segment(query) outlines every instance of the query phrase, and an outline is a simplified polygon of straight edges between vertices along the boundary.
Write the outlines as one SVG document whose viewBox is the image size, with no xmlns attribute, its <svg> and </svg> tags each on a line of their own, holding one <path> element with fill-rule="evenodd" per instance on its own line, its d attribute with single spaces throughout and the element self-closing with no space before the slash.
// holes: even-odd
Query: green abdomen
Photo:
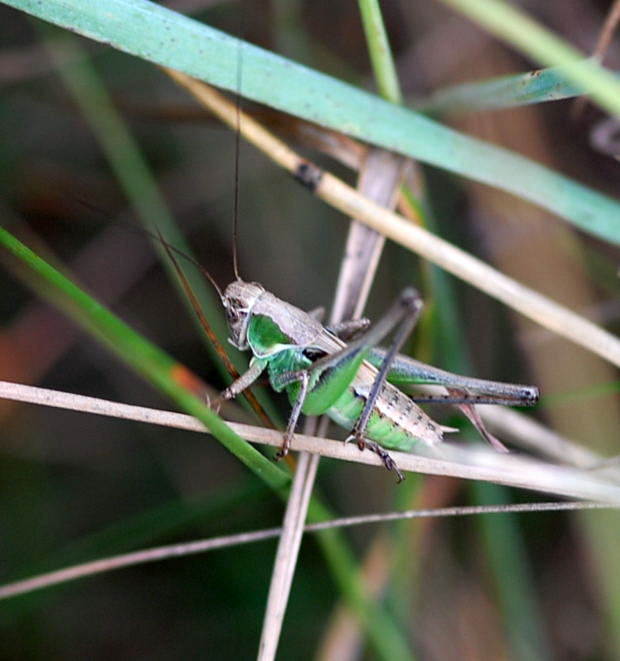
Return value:
<svg viewBox="0 0 620 661">
<path fill-rule="evenodd" d="M 419 442 L 431 446 L 442 441 L 442 427 L 434 421 L 411 399 L 390 383 L 385 383 L 382 389 L 369 420 L 365 437 L 385 447 L 410 452 Z M 351 364 L 329 373 L 328 378 L 319 379 L 319 375 L 312 374 L 309 389 L 302 411 L 307 415 L 327 415 L 335 422 L 349 431 L 360 416 L 378 370 L 365 361 L 361 364 Z M 312 363 L 300 350 L 291 349 L 275 355 L 270 359 L 268 368 L 271 375 L 308 368 Z M 293 405 L 300 393 L 300 383 L 285 386 L 290 401 Z"/>
<path fill-rule="evenodd" d="M 365 436 L 384 447 L 404 451 L 412 451 L 417 444 L 434 445 L 442 440 L 442 427 L 435 422 L 407 396 L 388 382 L 383 388 L 370 418 Z M 326 413 L 336 423 L 350 430 L 362 412 L 369 389 L 356 379 Z"/>
</svg>

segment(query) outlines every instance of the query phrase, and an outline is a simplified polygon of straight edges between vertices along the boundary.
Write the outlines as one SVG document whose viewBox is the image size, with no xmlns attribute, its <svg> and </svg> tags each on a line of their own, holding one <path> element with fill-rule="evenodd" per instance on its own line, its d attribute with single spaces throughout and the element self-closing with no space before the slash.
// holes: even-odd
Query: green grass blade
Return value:
<svg viewBox="0 0 620 661">
<path fill-rule="evenodd" d="M 410 110 L 394 105 L 340 81 L 238 40 L 191 19 L 144 0 L 108 0 L 104 3 L 95 3 L 90 0 L 47 0 L 44 4 L 33 0 L 2 0 L 7 4 L 150 61 L 174 68 L 227 89 L 237 91 L 236 63 L 241 49 L 244 66 L 242 95 L 297 116 L 317 122 L 385 148 L 512 193 L 541 206 L 568 220 L 581 229 L 616 244 L 620 244 L 620 230 L 616 221 L 620 211 L 619 203 L 520 155 L 461 134 Z M 616 86 L 613 76 L 592 62 L 580 63 L 577 79 L 582 82 L 584 73 L 598 72 L 597 80 L 610 78 Z"/>
<path fill-rule="evenodd" d="M 359 0 L 359 7 L 376 83 L 381 97 L 393 103 L 398 104 L 402 103 L 401 91 L 390 46 L 378 0 Z"/>
<path fill-rule="evenodd" d="M 319 533 L 317 537 L 333 576 L 343 596 L 355 614 L 365 626 L 370 640 L 381 658 L 404 660 L 412 658 L 409 647 L 392 619 L 381 609 L 377 603 L 366 595 L 366 590 L 359 577 L 350 570 L 356 566 L 356 561 L 350 550 L 342 540 L 341 531 L 330 529 Z M 330 512 L 314 499 L 309 503 L 308 518 L 311 522 L 327 520 Z"/>
<path fill-rule="evenodd" d="M 276 490 L 285 488 L 290 479 L 285 473 L 236 434 L 212 411 L 202 401 L 179 384 L 173 377 L 180 367 L 177 362 L 137 333 L 61 273 L 38 256 L 5 229 L 0 226 L 0 243 L 29 269 L 28 282 L 49 299 L 146 379 L 174 401 L 185 411 L 202 422 L 218 440 L 259 477 Z"/>
<path fill-rule="evenodd" d="M 551 647 L 543 625 L 544 620 L 540 605 L 536 597 L 535 582 L 517 520 L 515 516 L 499 517 L 482 516 L 477 519 L 482 538 L 484 551 L 488 560 L 489 572 L 493 579 L 503 617 L 503 624 L 510 647 L 510 658 L 515 660 L 532 661 L 552 659 Z M 469 488 L 477 504 L 506 503 L 509 496 L 505 487 L 493 484 L 472 483 Z"/>
<path fill-rule="evenodd" d="M 553 101 L 575 97 L 586 93 L 588 89 L 567 78 L 563 67 L 551 67 L 521 74 L 504 76 L 446 87 L 435 92 L 430 98 L 420 101 L 416 106 L 419 110 L 434 114 L 447 114 L 451 115 L 488 110 L 502 109 Z"/>
</svg>

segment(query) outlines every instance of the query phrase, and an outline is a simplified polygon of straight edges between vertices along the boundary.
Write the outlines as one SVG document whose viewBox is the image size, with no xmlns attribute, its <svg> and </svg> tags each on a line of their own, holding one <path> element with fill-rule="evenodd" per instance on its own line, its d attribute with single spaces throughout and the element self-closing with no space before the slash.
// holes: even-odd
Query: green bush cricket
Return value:
<svg viewBox="0 0 620 661">
<path fill-rule="evenodd" d="M 443 432 L 451 430 L 436 423 L 418 406 L 419 402 L 439 401 L 467 406 L 479 403 L 533 405 L 539 399 L 536 387 L 468 378 L 440 370 L 397 353 L 412 330 L 422 309 L 422 301 L 417 292 L 410 288 L 405 289 L 380 321 L 348 344 L 342 339 L 367 325 L 366 321 L 344 323 L 335 328 L 324 327 L 315 317 L 279 299 L 256 283 L 248 283 L 239 279 L 228 286 L 221 297 L 230 331 L 230 343 L 242 350 L 250 350 L 253 355 L 249 370 L 221 393 L 224 399 L 233 398 L 250 385 L 267 369 L 272 389 L 287 392 L 292 409 L 279 456 L 287 453 L 300 414 L 325 415 L 350 432 L 346 440 L 355 440 L 361 449 L 367 447 L 379 455 L 388 469 L 396 471 L 400 481 L 403 477 L 386 449 L 411 452 L 419 442 L 431 447 L 442 441 Z M 408 396 L 391 381 L 402 386 L 428 384 L 444 386 L 449 395 Z M 378 350 L 373 347 L 396 327 L 393 343 L 388 350 Z M 475 416 L 471 416 L 483 435 L 499 448 L 504 449 L 484 428 Z"/>
<path fill-rule="evenodd" d="M 397 353 L 419 319 L 423 304 L 417 290 L 406 288 L 383 317 L 370 329 L 368 319 L 349 320 L 332 327 L 322 325 L 317 312 L 306 312 L 278 298 L 258 283 L 244 281 L 239 277 L 235 255 L 234 264 L 236 279 L 222 291 L 207 271 L 200 267 L 216 290 L 224 308 L 229 331 L 229 342 L 238 349 L 253 353 L 249 368 L 220 394 L 220 400 L 233 399 L 253 384 L 267 371 L 271 387 L 276 391 L 287 393 L 292 409 L 277 458 L 287 455 L 300 415 L 325 415 L 350 432 L 346 441 L 355 440 L 361 449 L 368 448 L 379 455 L 387 469 L 395 471 L 400 482 L 404 477 L 389 454 L 388 449 L 410 452 L 419 444 L 432 447 L 443 441 L 443 432 L 455 430 L 439 424 L 420 408 L 419 403 L 441 403 L 458 405 L 495 449 L 506 451 L 503 445 L 486 430 L 473 405 L 488 404 L 530 406 L 538 402 L 538 389 L 533 386 L 505 383 L 466 377 L 437 368 Z M 443 386 L 448 394 L 405 394 L 404 389 L 418 385 Z M 189 286 L 172 253 L 172 248 L 160 237 L 187 291 Z M 395 329 L 394 338 L 388 350 L 377 348 L 377 344 Z"/>
</svg>

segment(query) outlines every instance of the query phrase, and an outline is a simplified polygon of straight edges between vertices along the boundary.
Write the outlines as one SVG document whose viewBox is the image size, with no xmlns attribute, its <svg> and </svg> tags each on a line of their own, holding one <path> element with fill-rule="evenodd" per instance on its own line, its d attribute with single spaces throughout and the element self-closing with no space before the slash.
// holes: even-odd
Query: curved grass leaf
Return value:
<svg viewBox="0 0 620 661">
<path fill-rule="evenodd" d="M 189 382 L 197 379 L 186 369 L 161 350 L 136 332 L 57 270 L 33 252 L 5 229 L 0 226 L 0 243 L 30 270 L 25 276 L 32 286 L 64 311 L 76 322 L 92 334 L 130 366 L 178 404 L 182 409 L 202 422 L 216 438 L 251 470 L 271 487 L 279 491 L 286 487 L 291 478 L 229 428 L 213 411 L 179 382 L 179 377 Z"/>
<path fill-rule="evenodd" d="M 501 0 L 442 0 L 446 4 L 462 12 L 527 55 L 547 66 L 566 65 L 565 74 L 572 81 L 588 90 L 595 102 L 614 115 L 620 114 L 620 82 L 614 74 L 597 64 L 594 59 L 585 59 L 583 53 L 541 25 L 517 8 Z"/>
<path fill-rule="evenodd" d="M 620 210 L 620 203 L 520 155 L 461 134 L 410 110 L 389 103 L 357 88 L 236 39 L 189 18 L 144 0 L 107 0 L 103 2 L 88 0 L 2 0 L 7 4 L 49 21 L 153 62 L 179 70 L 223 88 L 239 91 L 244 96 L 289 113 L 352 135 L 371 143 L 509 192 L 537 204 L 570 221 L 581 229 L 616 244 L 620 244 L 620 230 L 616 221 Z M 613 80 L 613 76 L 591 62 L 580 62 L 578 66 L 606 73 Z M 243 64 L 243 88 L 238 90 L 237 67 L 240 60 Z"/>
<path fill-rule="evenodd" d="M 521 74 L 502 76 L 474 82 L 450 86 L 439 90 L 428 98 L 415 104 L 419 110 L 434 114 L 455 114 L 515 107 L 576 97 L 586 93 L 588 89 L 567 78 L 564 67 L 551 67 Z"/>
</svg>

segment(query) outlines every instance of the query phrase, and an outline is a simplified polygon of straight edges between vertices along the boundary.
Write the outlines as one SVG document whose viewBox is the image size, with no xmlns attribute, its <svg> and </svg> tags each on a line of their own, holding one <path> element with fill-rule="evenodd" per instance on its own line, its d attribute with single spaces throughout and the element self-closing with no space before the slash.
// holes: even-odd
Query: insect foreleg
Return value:
<svg viewBox="0 0 620 661">
<path fill-rule="evenodd" d="M 296 400 L 291 411 L 286 430 L 283 439 L 282 445 L 276 454 L 276 459 L 280 459 L 288 454 L 290 446 L 301 411 L 308 391 L 309 379 L 308 373 L 303 373 L 300 379 L 300 389 Z"/>
<path fill-rule="evenodd" d="M 266 362 L 255 358 L 251 363 L 247 371 L 242 374 L 239 378 L 232 383 L 220 393 L 218 400 L 222 401 L 233 399 L 250 386 L 258 379 L 265 369 L 266 365 Z"/>
</svg>

